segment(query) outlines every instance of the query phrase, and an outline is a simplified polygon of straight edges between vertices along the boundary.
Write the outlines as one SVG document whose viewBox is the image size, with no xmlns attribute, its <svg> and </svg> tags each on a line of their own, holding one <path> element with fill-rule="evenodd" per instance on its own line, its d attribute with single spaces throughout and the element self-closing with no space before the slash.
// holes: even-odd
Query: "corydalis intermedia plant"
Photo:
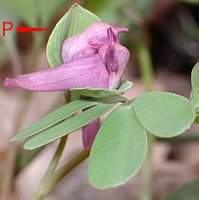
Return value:
<svg viewBox="0 0 199 200">
<path fill-rule="evenodd" d="M 19 76 L 15 78 L 5 78 L 4 87 L 11 88 L 22 88 L 34 91 L 64 91 L 79 88 L 93 88 L 116 89 L 118 86 L 130 56 L 128 49 L 120 44 L 119 33 L 128 31 L 127 28 L 111 26 L 105 23 L 97 22 L 87 28 L 86 30 L 79 34 L 66 40 L 63 44 L 62 49 L 62 54 L 63 64 L 54 68 L 44 70 Z M 99 128 L 99 120 L 95 121 L 83 128 L 83 141 L 85 149 L 90 149 L 96 134 Z"/>
</svg>

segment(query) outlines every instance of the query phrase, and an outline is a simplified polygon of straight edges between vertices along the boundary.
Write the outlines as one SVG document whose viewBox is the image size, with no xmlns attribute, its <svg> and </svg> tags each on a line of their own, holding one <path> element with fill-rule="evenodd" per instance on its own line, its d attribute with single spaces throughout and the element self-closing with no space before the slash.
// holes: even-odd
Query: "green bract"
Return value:
<svg viewBox="0 0 199 200">
<path fill-rule="evenodd" d="M 64 41 L 68 38 L 78 34 L 79 33 L 86 29 L 87 27 L 95 22 L 100 21 L 100 19 L 95 15 L 87 10 L 83 8 L 79 5 L 78 4 L 74 4 L 71 8 L 61 19 L 57 24 L 50 36 L 47 46 L 47 54 L 48 60 L 51 66 L 54 67 L 59 65 L 62 64 L 61 51 L 62 45 Z"/>
<path fill-rule="evenodd" d="M 124 94 L 125 92 L 126 91 L 133 86 L 133 83 L 129 81 L 121 81 L 119 88 L 117 90 L 101 89 L 84 88 L 82 88 L 72 89 L 71 92 L 72 95 L 77 98 L 78 97 L 84 95 L 82 96 L 86 96 L 96 98 L 105 98 L 117 96 Z"/>
</svg>

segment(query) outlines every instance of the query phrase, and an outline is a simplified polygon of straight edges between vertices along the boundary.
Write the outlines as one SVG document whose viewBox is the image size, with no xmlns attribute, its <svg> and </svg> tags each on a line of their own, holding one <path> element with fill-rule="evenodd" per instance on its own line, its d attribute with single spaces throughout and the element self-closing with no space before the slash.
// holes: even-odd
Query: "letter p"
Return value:
<svg viewBox="0 0 199 200">
<path fill-rule="evenodd" d="M 6 35 L 6 31 L 9 31 L 13 29 L 13 23 L 11 22 L 3 22 L 2 33 L 3 37 L 4 36 Z"/>
</svg>

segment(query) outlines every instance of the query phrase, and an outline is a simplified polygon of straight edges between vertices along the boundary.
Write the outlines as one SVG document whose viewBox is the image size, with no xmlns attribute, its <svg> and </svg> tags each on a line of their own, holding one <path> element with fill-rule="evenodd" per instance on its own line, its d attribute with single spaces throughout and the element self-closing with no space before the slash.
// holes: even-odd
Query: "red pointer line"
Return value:
<svg viewBox="0 0 199 200">
<path fill-rule="evenodd" d="M 49 29 L 47 28 L 36 28 L 22 27 L 17 27 L 17 32 L 34 32 L 45 31 Z"/>
</svg>

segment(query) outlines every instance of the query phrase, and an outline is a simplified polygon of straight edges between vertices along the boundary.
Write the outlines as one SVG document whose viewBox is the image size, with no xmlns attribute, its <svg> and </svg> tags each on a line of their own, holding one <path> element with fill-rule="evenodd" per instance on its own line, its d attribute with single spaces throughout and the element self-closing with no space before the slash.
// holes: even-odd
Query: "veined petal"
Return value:
<svg viewBox="0 0 199 200">
<path fill-rule="evenodd" d="M 100 126 L 100 121 L 101 120 L 97 119 L 95 120 L 89 124 L 84 127 L 83 126 L 82 133 L 82 138 L 84 147 L 86 150 L 90 150 L 92 146 L 93 142 L 98 131 Z"/>
<path fill-rule="evenodd" d="M 98 48 L 104 44 L 109 42 L 109 39 L 107 35 L 107 29 L 111 26 L 113 31 L 116 38 L 116 43 L 120 43 L 118 35 L 122 32 L 127 32 L 128 30 L 127 28 L 123 27 L 115 27 L 105 23 L 99 22 L 97 22 L 90 26 L 84 31 L 76 36 L 72 37 L 68 39 L 63 43 L 62 50 L 62 58 L 64 63 L 73 60 L 71 59 L 78 58 L 93 55 Z M 87 49 L 91 49 L 88 52 Z M 81 53 L 79 52 L 83 52 L 83 54 Z"/>
<path fill-rule="evenodd" d="M 19 76 L 13 79 L 7 78 L 4 83 L 4 86 L 8 88 L 23 88 L 34 91 L 60 91 L 69 90 L 75 88 L 84 88 L 88 87 L 93 88 L 109 88 L 109 75 L 104 64 L 101 60 L 98 54 L 88 57 L 74 60 L 70 62 L 61 65 L 55 68 L 52 68 L 32 73 Z"/>
</svg>

